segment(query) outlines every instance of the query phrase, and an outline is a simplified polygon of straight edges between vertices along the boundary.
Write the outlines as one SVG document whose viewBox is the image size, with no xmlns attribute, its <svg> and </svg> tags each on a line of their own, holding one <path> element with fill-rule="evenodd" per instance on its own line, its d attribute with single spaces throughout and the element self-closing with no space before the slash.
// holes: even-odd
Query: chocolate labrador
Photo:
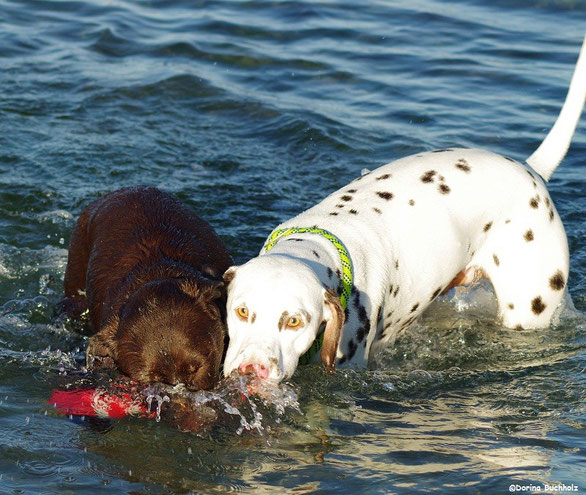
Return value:
<svg viewBox="0 0 586 495">
<path fill-rule="evenodd" d="M 122 372 L 140 383 L 159 382 L 170 384 L 182 383 L 191 390 L 212 388 L 218 382 L 226 332 L 223 315 L 225 299 L 221 275 L 233 263 L 228 250 L 209 224 L 190 211 L 172 196 L 153 187 L 129 187 L 110 193 L 90 204 L 81 214 L 72 233 L 64 283 L 65 297 L 59 304 L 60 311 L 74 317 L 89 313 L 89 330 L 92 335 L 86 353 L 88 368 L 117 365 Z"/>
</svg>

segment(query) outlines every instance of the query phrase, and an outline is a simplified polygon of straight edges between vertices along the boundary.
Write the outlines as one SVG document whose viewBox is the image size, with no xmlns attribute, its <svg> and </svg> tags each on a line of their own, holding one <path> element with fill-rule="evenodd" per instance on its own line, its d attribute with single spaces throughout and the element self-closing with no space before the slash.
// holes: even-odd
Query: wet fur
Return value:
<svg viewBox="0 0 586 495">
<path fill-rule="evenodd" d="M 221 275 L 232 262 L 226 247 L 207 222 L 200 218 L 167 193 L 148 187 L 131 187 L 113 192 L 91 203 L 81 214 L 72 233 L 64 282 L 65 296 L 58 306 L 60 312 L 78 318 L 88 311 L 90 340 L 87 351 L 87 363 L 90 368 L 115 365 L 131 378 L 143 383 L 157 381 L 173 384 L 181 382 L 191 389 L 207 389 L 213 387 L 218 380 L 226 333 L 223 318 L 225 299 Z"/>
</svg>

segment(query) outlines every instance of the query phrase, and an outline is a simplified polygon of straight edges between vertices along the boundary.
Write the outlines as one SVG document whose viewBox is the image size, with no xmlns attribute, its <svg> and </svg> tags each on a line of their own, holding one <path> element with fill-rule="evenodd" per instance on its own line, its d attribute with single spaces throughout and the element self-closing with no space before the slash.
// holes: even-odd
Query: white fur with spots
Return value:
<svg viewBox="0 0 586 495">
<path fill-rule="evenodd" d="M 513 328 L 534 328 L 547 326 L 563 297 L 569 270 L 569 252 L 564 228 L 540 174 L 548 178 L 563 157 L 580 116 L 586 92 L 586 51 L 583 47 L 566 103 L 552 131 L 531 159 L 534 168 L 491 152 L 474 149 L 450 149 L 423 153 L 399 159 L 353 181 L 308 210 L 276 227 L 320 227 L 333 233 L 345 244 L 354 265 L 354 286 L 344 318 L 333 319 L 337 304 L 324 302 L 324 294 L 339 289 L 340 258 L 330 241 L 315 233 L 295 234 L 279 241 L 272 250 L 228 271 L 228 324 L 230 340 L 224 367 L 225 375 L 235 370 L 277 380 L 292 376 L 298 361 L 325 324 L 326 343 L 333 349 L 337 366 L 364 367 L 374 351 L 391 343 L 398 332 L 408 327 L 454 279 L 463 284 L 483 275 L 492 282 L 498 301 L 498 315 L 503 325 Z M 295 329 L 284 328 L 279 323 L 283 312 L 312 320 Z M 244 305 L 255 318 L 244 321 L 235 315 L 236 308 Z"/>
</svg>

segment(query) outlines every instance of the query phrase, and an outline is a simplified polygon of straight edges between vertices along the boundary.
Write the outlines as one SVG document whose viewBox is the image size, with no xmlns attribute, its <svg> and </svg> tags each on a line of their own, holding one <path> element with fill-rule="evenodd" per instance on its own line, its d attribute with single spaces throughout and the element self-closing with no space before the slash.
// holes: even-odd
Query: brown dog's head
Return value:
<svg viewBox="0 0 586 495">
<path fill-rule="evenodd" d="M 92 358 L 112 358 L 120 370 L 132 379 L 141 383 L 161 382 L 173 385 L 182 383 L 190 390 L 211 389 L 218 381 L 226 331 L 219 309 L 222 284 L 208 279 L 182 278 L 171 278 L 150 282 L 134 292 L 109 324 L 91 339 L 88 349 L 88 364 Z"/>
</svg>

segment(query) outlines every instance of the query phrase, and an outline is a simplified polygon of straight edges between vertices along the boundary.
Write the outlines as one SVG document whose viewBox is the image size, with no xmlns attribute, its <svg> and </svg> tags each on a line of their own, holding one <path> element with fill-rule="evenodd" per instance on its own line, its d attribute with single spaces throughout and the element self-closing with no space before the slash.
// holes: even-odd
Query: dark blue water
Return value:
<svg viewBox="0 0 586 495">
<path fill-rule="evenodd" d="M 452 1 L 178 1 L 80 1 L 0 0 L 0 479 L 0 493 L 283 493 L 508 493 L 510 484 L 526 487 L 562 483 L 586 492 L 586 167 L 586 121 L 583 117 L 569 154 L 550 182 L 550 191 L 568 232 L 571 254 L 569 290 L 577 311 L 566 310 L 553 328 L 533 332 L 504 330 L 494 322 L 491 296 L 484 291 L 447 297 L 381 358 L 377 370 L 327 374 L 318 366 L 303 367 L 271 401 L 251 400 L 226 413 L 228 420 L 203 433 L 184 433 L 168 422 L 132 418 L 91 427 L 62 416 L 45 404 L 52 390 L 78 378 L 86 342 L 65 326 L 51 323 L 52 308 L 60 295 L 70 231 L 82 207 L 105 191 L 132 184 L 154 184 L 176 195 L 216 227 L 239 263 L 255 255 L 272 228 L 356 177 L 363 168 L 373 168 L 410 153 L 456 145 L 481 147 L 523 160 L 536 148 L 554 121 L 562 103 L 586 27 L 586 2 L 580 0 Z"/>
</svg>

